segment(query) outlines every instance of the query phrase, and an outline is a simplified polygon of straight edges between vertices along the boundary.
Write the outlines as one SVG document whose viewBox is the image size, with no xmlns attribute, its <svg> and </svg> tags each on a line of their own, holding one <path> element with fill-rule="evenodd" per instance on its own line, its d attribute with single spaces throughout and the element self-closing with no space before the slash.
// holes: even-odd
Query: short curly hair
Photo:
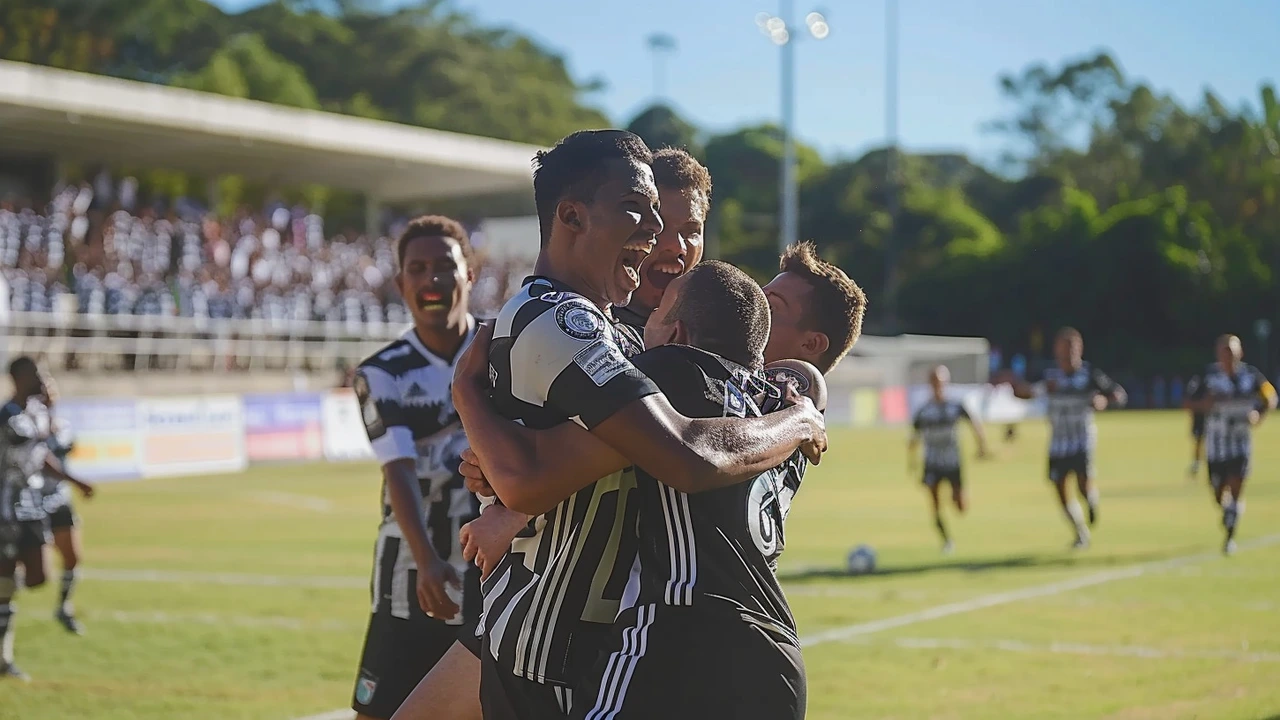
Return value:
<svg viewBox="0 0 1280 720">
<path fill-rule="evenodd" d="M 441 237 L 453 239 L 457 242 L 465 260 L 470 262 L 474 256 L 468 232 L 461 222 L 443 215 L 424 215 L 411 220 L 397 240 L 396 251 L 398 263 L 403 267 L 404 257 L 409 243 L 416 239 L 428 237 Z"/>
</svg>

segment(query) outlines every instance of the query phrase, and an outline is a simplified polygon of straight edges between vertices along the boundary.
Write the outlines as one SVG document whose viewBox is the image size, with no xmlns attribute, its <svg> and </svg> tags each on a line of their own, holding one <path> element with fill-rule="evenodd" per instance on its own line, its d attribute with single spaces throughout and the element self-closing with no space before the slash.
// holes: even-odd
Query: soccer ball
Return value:
<svg viewBox="0 0 1280 720">
<path fill-rule="evenodd" d="M 863 544 L 851 550 L 847 557 L 847 569 L 850 574 L 860 575 L 874 572 L 876 565 L 876 554 L 873 548 L 867 545 Z"/>
</svg>

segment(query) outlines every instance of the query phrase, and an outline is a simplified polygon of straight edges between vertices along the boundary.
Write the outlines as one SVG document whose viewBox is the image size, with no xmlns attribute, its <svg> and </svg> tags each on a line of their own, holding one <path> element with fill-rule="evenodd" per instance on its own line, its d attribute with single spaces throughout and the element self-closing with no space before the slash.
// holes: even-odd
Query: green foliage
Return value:
<svg viewBox="0 0 1280 720">
<path fill-rule="evenodd" d="M 1104 52 L 1052 66 L 1038 65 L 998 78 L 1012 111 L 990 127 L 1008 138 L 1006 164 L 995 173 L 958 154 L 914 154 L 882 148 L 828 164 L 813 148 L 797 142 L 801 233 L 860 282 L 874 298 L 867 331 L 886 330 L 888 306 L 897 302 L 897 328 L 913 332 L 982 335 L 1011 351 L 1027 348 L 1029 335 L 1069 323 L 1085 331 L 1091 355 L 1108 367 L 1146 371 L 1195 362 L 1219 332 L 1239 332 L 1253 354 L 1251 326 L 1258 317 L 1280 322 L 1280 104 L 1273 86 L 1263 85 L 1253 106 L 1233 110 L 1209 91 L 1193 106 L 1127 77 L 1117 60 Z M 202 90 L 237 97 L 541 144 L 582 128 L 608 126 L 610 121 L 586 101 L 602 82 L 574 80 L 563 58 L 515 31 L 481 26 L 443 0 L 426 0 L 392 9 L 375 0 L 273 0 L 233 16 L 204 0 L 9 0 L 0 3 L 0 57 Z M 775 273 L 781 132 L 773 125 L 750 126 L 709 137 L 669 106 L 646 107 L 627 126 L 655 146 L 686 146 L 707 164 L 716 182 L 708 251 L 739 264 L 761 280 Z M 262 191 L 232 177 L 222 181 L 222 200 L 229 207 Z M 143 178 L 158 188 L 191 187 L 194 179 L 153 173 Z M 311 199 L 344 208 L 355 200 L 310 188 Z M 1280 334 L 1269 353 L 1280 358 Z"/>
</svg>

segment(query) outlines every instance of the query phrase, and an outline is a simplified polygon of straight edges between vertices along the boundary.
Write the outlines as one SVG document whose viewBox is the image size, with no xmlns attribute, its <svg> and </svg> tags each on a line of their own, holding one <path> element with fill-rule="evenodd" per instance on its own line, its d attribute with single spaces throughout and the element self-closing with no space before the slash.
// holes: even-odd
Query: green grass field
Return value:
<svg viewBox="0 0 1280 720">
<path fill-rule="evenodd" d="M 810 718 L 995 718 L 1256 719 L 1280 717 L 1280 426 L 1274 419 L 1260 430 L 1238 556 L 1221 558 L 1219 521 L 1203 480 L 1188 482 L 1189 424 L 1183 413 L 1104 415 L 1098 466 L 1104 503 L 1092 550 L 1074 554 L 1066 549 L 1072 537 L 1044 479 L 1045 431 L 1039 422 L 1026 423 L 1012 446 L 995 441 L 996 458 L 967 466 L 972 506 L 968 516 L 952 523 L 958 552 L 944 559 L 927 515 L 923 490 L 906 474 L 903 430 L 837 431 L 827 461 L 812 471 L 793 507 L 782 571 L 807 649 Z M 54 587 L 21 595 L 16 648 L 21 665 L 36 678 L 30 685 L 0 684 L 0 719 L 289 719 L 338 709 L 348 702 L 368 608 L 368 576 L 378 512 L 378 477 L 373 465 L 258 467 L 241 475 L 147 481 L 105 485 L 95 501 L 80 504 L 86 536 L 85 576 L 77 600 L 89 633 L 81 639 L 68 635 L 51 620 Z M 847 550 L 863 542 L 879 551 L 880 573 L 860 578 L 839 575 Z"/>
</svg>

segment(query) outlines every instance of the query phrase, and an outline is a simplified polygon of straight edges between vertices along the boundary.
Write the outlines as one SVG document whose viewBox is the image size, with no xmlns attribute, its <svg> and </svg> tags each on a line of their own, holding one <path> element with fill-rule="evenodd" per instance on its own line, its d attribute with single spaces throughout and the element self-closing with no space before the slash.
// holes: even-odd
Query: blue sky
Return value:
<svg viewBox="0 0 1280 720">
<path fill-rule="evenodd" d="M 1056 64 L 1101 48 L 1110 50 L 1128 74 L 1194 103 L 1209 86 L 1231 106 L 1256 101 L 1260 84 L 1280 74 L 1280 0 L 899 0 L 900 70 L 899 137 L 911 149 L 962 150 L 982 160 L 993 160 L 1003 140 L 981 130 L 984 123 L 1010 112 L 997 90 L 997 75 L 1037 62 Z M 454 0 L 485 23 L 515 27 L 565 56 L 576 78 L 602 77 L 609 87 L 591 99 L 621 125 L 653 99 L 653 63 L 644 39 L 656 31 L 674 36 L 679 47 L 667 62 L 667 97 L 689 118 L 710 131 L 779 118 L 779 52 L 755 27 L 757 12 L 778 12 L 778 0 L 596 0 L 594 6 L 583 0 Z M 830 156 L 857 154 L 885 138 L 885 0 L 795 0 L 796 20 L 815 8 L 826 13 L 833 32 L 826 40 L 802 42 L 797 48 L 797 133 Z M 255 0 L 214 0 L 232 10 L 255 4 Z"/>
</svg>

